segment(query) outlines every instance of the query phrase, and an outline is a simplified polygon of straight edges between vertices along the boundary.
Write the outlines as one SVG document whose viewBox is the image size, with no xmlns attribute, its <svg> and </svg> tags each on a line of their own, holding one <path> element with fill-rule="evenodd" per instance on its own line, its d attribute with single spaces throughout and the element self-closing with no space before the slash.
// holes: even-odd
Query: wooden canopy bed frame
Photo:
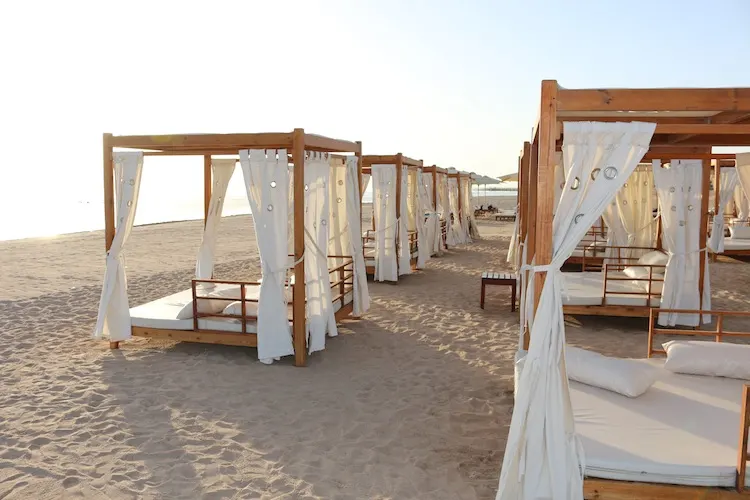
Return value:
<svg viewBox="0 0 750 500">
<path fill-rule="evenodd" d="M 448 170 L 434 165 L 429 166 L 423 167 L 423 172 L 432 175 L 432 192 L 433 210 L 437 213 L 438 201 L 437 175 L 449 176 Z M 440 220 L 440 227 L 442 243 L 445 248 L 448 249 L 447 236 L 447 223 L 446 214 L 439 214 Z"/>
<path fill-rule="evenodd" d="M 668 162 L 673 159 L 704 159 L 700 233 L 700 241 L 706 242 L 711 160 L 719 156 L 711 153 L 713 146 L 750 146 L 750 88 L 636 89 L 568 89 L 559 86 L 556 80 L 544 80 L 541 85 L 540 115 L 532 136 L 533 140 L 524 144 L 519 178 L 523 183 L 520 192 L 521 202 L 522 237 L 528 237 L 526 263 L 541 266 L 551 264 L 553 246 L 554 174 L 555 154 L 562 146 L 562 121 L 647 121 L 656 123 L 656 129 L 643 161 L 658 159 Z M 631 498 L 694 499 L 702 498 L 727 499 L 739 497 L 737 492 L 712 488 L 689 487 L 608 480 L 585 479 L 584 498 L 602 500 Z M 534 307 L 539 305 L 546 273 L 538 272 L 534 291 Z M 699 294 L 702 298 L 707 251 L 700 253 Z M 633 312 L 620 306 L 600 306 L 613 314 L 632 316 Z M 747 437 L 748 419 L 745 407 L 742 434 Z M 530 338 L 527 328 L 523 340 L 523 349 L 528 350 Z M 740 444 L 740 456 L 746 459 L 747 440 Z"/>
<path fill-rule="evenodd" d="M 171 135 L 117 136 L 107 133 L 103 134 L 104 210 L 105 220 L 105 247 L 108 252 L 115 236 L 115 199 L 113 153 L 115 149 L 142 151 L 144 156 L 202 156 L 204 160 L 204 206 L 207 219 L 212 188 L 212 155 L 238 155 L 241 149 L 288 149 L 295 179 L 304 179 L 305 158 L 309 152 L 349 153 L 361 159 L 362 143 L 335 139 L 307 133 L 300 128 L 288 133 L 193 134 Z M 197 312 L 197 306 L 194 299 L 193 328 L 188 330 L 131 326 L 132 336 L 151 338 L 165 338 L 178 341 L 257 347 L 257 334 L 247 332 L 247 320 L 257 320 L 257 315 L 246 314 L 247 303 L 258 301 L 245 298 L 246 288 L 256 286 L 259 282 L 249 282 L 193 279 L 191 284 L 193 299 L 201 298 L 196 285 L 209 281 L 216 285 L 239 286 L 240 296 L 235 299 L 241 301 L 243 313 L 240 318 L 242 329 L 237 332 L 199 328 L 199 319 L 206 316 Z M 293 193 L 293 271 L 294 283 L 305 283 L 304 256 L 304 201 L 305 187 L 304 182 L 294 182 Z M 291 309 L 291 326 L 296 366 L 305 366 L 307 361 L 306 302 L 305 286 L 292 286 Z M 332 303 L 341 305 L 335 313 L 337 321 L 351 315 L 353 306 L 351 301 L 346 302 L 345 295 L 350 295 L 353 288 L 353 265 L 351 256 L 328 256 L 342 262 L 334 269 L 329 269 L 332 279 Z M 360 200 L 362 191 L 361 162 L 358 160 Z M 119 349 L 119 342 L 110 342 L 110 348 Z"/>
<path fill-rule="evenodd" d="M 397 221 L 401 216 L 401 202 L 402 190 L 401 188 L 403 167 L 407 167 L 407 171 L 415 171 L 422 170 L 423 166 L 423 161 L 410 158 L 400 153 L 393 155 L 365 155 L 361 156 L 361 174 L 372 175 L 372 165 L 394 165 L 396 169 L 396 215 Z M 372 229 L 366 231 L 363 235 L 363 252 L 365 253 L 366 265 L 366 271 L 368 275 L 375 275 L 375 268 L 374 264 L 367 264 L 367 260 L 372 260 L 367 254 L 368 244 L 372 245 L 374 241 L 375 220 L 373 211 L 372 224 Z M 408 235 L 410 258 L 410 265 L 412 270 L 416 270 L 417 263 L 418 241 L 417 231 L 409 230 Z M 399 239 L 397 235 L 396 242 L 396 247 L 398 253 L 399 251 Z"/>
<path fill-rule="evenodd" d="M 714 215 L 719 214 L 719 194 L 721 175 L 721 168 L 731 168 L 736 166 L 736 154 L 723 154 L 714 156 L 716 163 L 714 170 L 714 204 L 713 211 Z M 743 240 L 747 241 L 747 245 L 736 246 L 732 247 L 725 247 L 721 255 L 732 257 L 746 257 L 750 256 L 750 240 Z M 724 214 L 720 215 L 725 218 L 725 226 L 732 223 L 732 217 L 728 217 Z M 715 261 L 718 256 L 717 254 L 713 254 Z"/>
</svg>

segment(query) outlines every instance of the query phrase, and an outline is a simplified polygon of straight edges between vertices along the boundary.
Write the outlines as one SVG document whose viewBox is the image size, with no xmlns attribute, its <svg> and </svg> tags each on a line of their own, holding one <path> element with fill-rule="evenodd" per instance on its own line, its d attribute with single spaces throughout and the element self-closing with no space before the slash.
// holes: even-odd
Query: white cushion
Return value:
<svg viewBox="0 0 750 500">
<path fill-rule="evenodd" d="M 214 284 L 208 283 L 199 283 L 196 290 L 197 295 L 227 298 L 235 298 L 239 299 L 239 287 L 235 287 L 217 290 Z M 199 298 L 197 307 L 198 313 L 209 314 L 220 314 L 229 303 L 227 300 L 214 300 Z M 177 319 L 193 319 L 193 301 L 189 300 L 177 314 Z"/>
<path fill-rule="evenodd" d="M 242 316 L 242 301 L 236 301 L 230 303 L 223 309 L 222 314 L 231 315 Z M 257 316 L 257 303 L 253 302 L 246 302 L 245 311 L 245 316 Z"/>
<path fill-rule="evenodd" d="M 742 225 L 730 225 L 729 227 L 730 233 L 730 237 L 733 239 L 750 239 L 750 226 Z"/>
<path fill-rule="evenodd" d="M 648 278 L 649 274 L 649 268 L 642 266 L 628 266 L 623 269 L 623 273 L 627 276 L 634 279 Z"/>
<path fill-rule="evenodd" d="M 675 373 L 714 376 L 750 380 L 750 345 L 746 345 L 707 341 L 670 341 L 663 344 L 667 357 L 664 367 Z"/>
<path fill-rule="evenodd" d="M 653 265 L 666 266 L 668 261 L 668 255 L 660 251 L 656 250 L 647 253 L 640 257 L 637 264 L 646 265 Z"/>
<path fill-rule="evenodd" d="M 657 375 L 655 370 L 651 367 L 633 360 L 608 357 L 598 353 L 566 345 L 566 365 L 569 379 L 588 385 L 604 389 L 630 397 L 637 397 L 644 393 L 654 384 Z"/>
</svg>

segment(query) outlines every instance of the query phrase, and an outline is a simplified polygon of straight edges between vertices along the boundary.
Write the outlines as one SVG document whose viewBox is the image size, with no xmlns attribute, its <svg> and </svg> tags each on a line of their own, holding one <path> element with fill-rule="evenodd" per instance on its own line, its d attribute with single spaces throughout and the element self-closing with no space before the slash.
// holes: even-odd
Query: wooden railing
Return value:
<svg viewBox="0 0 750 500">
<path fill-rule="evenodd" d="M 726 330 L 724 326 L 726 317 L 750 318 L 750 312 L 738 311 L 725 311 L 681 309 L 667 309 L 651 308 L 649 318 L 648 348 L 647 354 L 650 359 L 653 354 L 667 355 L 664 349 L 653 349 L 653 343 L 655 335 L 678 336 L 696 336 L 711 337 L 717 342 L 722 342 L 723 337 L 750 337 L 750 331 L 742 331 Z M 742 494 L 746 489 L 747 460 L 750 460 L 750 454 L 748 454 L 748 444 L 750 440 L 750 385 L 744 384 L 742 393 L 740 417 L 740 424 L 737 456 L 735 489 Z M 693 329 L 679 328 L 665 328 L 657 326 L 658 313 L 672 313 L 695 314 L 700 316 L 709 315 L 716 317 L 715 328 L 707 329 L 699 321 L 699 326 Z"/>
<path fill-rule="evenodd" d="M 662 290 L 655 291 L 653 283 L 659 283 L 663 286 L 666 265 L 646 265 L 637 263 L 637 258 L 625 258 L 628 260 L 634 260 L 629 264 L 625 263 L 613 264 L 604 264 L 603 273 L 604 277 L 603 284 L 604 292 L 603 294 L 602 305 L 606 305 L 608 294 L 622 295 L 647 296 L 645 305 L 650 307 L 653 299 L 661 297 Z M 642 282 L 647 285 L 645 291 L 629 291 L 609 290 L 608 283 L 617 281 Z M 648 269 L 648 276 L 641 278 L 635 278 L 613 273 L 620 273 L 628 266 L 641 267 Z"/>
<path fill-rule="evenodd" d="M 192 279 L 191 284 L 192 291 L 193 325 L 194 331 L 201 331 L 199 324 L 199 319 L 206 318 L 224 318 L 241 320 L 242 334 L 247 333 L 247 320 L 257 320 L 257 314 L 247 314 L 247 303 L 258 304 L 258 299 L 247 298 L 246 286 L 261 286 L 259 281 L 237 281 L 210 279 Z M 332 304 L 339 300 L 342 308 L 346 305 L 346 295 L 353 290 L 354 268 L 354 261 L 351 256 L 329 255 L 329 259 L 342 260 L 342 263 L 328 269 L 331 282 L 331 300 Z M 227 305 L 233 302 L 241 302 L 241 315 L 236 315 L 217 313 L 198 313 L 198 300 L 225 301 Z M 204 295 L 199 290 L 201 284 L 238 286 L 238 296 L 225 297 L 210 295 Z M 295 284 L 288 281 L 284 282 L 292 291 L 292 298 Z M 293 305 L 293 298 L 286 302 Z"/>
<path fill-rule="evenodd" d="M 627 265 L 641 265 L 637 263 L 640 256 L 630 256 L 634 252 L 642 254 L 658 249 L 652 247 L 610 246 L 601 246 L 592 248 L 588 247 L 583 249 L 583 254 L 581 263 L 583 271 L 597 271 L 602 269 L 603 265 L 607 263 L 611 264 L 624 263 Z"/>
</svg>

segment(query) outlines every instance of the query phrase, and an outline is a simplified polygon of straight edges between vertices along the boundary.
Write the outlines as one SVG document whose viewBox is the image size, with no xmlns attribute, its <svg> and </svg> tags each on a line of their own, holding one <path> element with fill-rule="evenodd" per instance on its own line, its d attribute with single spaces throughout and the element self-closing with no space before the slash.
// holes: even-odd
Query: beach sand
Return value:
<svg viewBox="0 0 750 500">
<path fill-rule="evenodd" d="M 513 358 L 518 340 L 518 315 L 510 312 L 507 290 L 491 287 L 485 311 L 479 308 L 479 275 L 483 270 L 503 270 L 512 223 L 481 222 L 483 239 L 431 260 L 425 270 L 403 278 L 398 285 L 370 283 L 373 307 L 360 321 L 347 321 L 322 353 L 311 355 L 308 368 L 293 368 L 291 357 L 268 367 L 257 362 L 255 349 L 134 339 L 112 352 L 105 342 L 91 340 L 104 268 L 102 232 L 0 243 L 0 452 L 0 498 L 7 499 L 233 499 L 260 498 L 343 499 L 494 499 L 513 402 Z M 188 288 L 203 225 L 200 221 L 136 227 L 126 249 L 131 306 Z M 569 342 L 611 355 L 643 356 L 646 348 L 646 322 L 637 319 L 581 318 L 584 327 L 568 329 Z M 239 216 L 222 220 L 217 255 L 217 278 L 252 279 L 260 275 L 251 217 Z M 712 265 L 715 307 L 746 310 L 750 301 L 750 265 L 724 260 Z"/>
</svg>

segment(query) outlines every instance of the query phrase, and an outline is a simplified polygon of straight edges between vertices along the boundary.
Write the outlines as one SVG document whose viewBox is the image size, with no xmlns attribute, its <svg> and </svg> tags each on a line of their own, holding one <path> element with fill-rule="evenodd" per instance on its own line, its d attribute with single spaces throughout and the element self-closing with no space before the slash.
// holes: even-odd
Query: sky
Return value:
<svg viewBox="0 0 750 500">
<path fill-rule="evenodd" d="M 750 86 L 750 2 L 745 0 L 553 1 L 418 0 L 180 1 L 25 1 L 0 5 L 0 143 L 4 165 L 0 190 L 4 203 L 21 203 L 27 195 L 48 199 L 101 199 L 101 133 L 128 134 L 289 131 L 300 126 L 309 132 L 363 142 L 364 154 L 390 154 L 400 152 L 427 162 L 493 176 L 514 171 L 522 141 L 528 140 L 538 113 L 541 79 L 556 79 L 563 87 L 667 87 Z M 143 176 L 152 188 L 200 192 L 200 159 L 146 159 L 164 166 Z"/>
</svg>

